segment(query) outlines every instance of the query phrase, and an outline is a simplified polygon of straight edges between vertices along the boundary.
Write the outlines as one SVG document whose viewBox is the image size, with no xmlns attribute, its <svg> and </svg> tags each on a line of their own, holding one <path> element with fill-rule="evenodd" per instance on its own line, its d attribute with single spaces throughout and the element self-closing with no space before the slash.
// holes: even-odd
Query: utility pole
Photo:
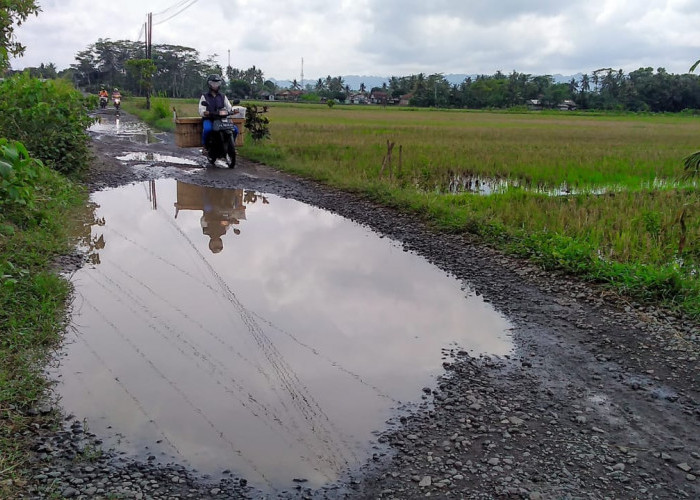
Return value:
<svg viewBox="0 0 700 500">
<path fill-rule="evenodd" d="M 152 13 L 149 12 L 147 17 L 146 32 L 146 59 L 152 60 Z M 146 91 L 146 109 L 150 110 L 150 85 L 148 85 Z"/>
<path fill-rule="evenodd" d="M 301 89 L 303 92 L 304 88 L 304 70 L 303 65 L 304 67 L 304 60 L 302 56 L 301 61 Z"/>
</svg>

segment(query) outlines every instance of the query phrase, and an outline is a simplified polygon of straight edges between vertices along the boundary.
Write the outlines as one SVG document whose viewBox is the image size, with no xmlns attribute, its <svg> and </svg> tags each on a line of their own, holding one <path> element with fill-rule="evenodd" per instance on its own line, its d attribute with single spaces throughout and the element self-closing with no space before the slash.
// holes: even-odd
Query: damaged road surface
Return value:
<svg viewBox="0 0 700 500">
<path fill-rule="evenodd" d="M 667 311 L 635 304 L 598 288 L 503 255 L 460 235 L 438 234 L 415 218 L 240 158 L 235 170 L 207 166 L 201 152 L 175 148 L 170 134 L 154 134 L 124 112 L 118 124 L 107 114 L 93 132 L 96 161 L 90 178 L 94 204 L 85 224 L 80 249 L 83 264 L 71 270 L 76 289 L 74 325 L 53 370 L 66 419 L 64 430 L 40 432 L 28 498 L 422 498 L 635 499 L 700 498 L 700 420 L 698 364 L 699 325 Z M 209 220 L 205 206 L 225 204 L 226 217 Z"/>
</svg>

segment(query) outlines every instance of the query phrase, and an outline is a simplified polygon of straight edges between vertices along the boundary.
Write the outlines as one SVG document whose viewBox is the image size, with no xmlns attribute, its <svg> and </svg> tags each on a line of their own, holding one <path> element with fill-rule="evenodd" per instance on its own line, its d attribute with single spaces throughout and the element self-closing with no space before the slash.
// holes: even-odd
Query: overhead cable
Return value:
<svg viewBox="0 0 700 500">
<path fill-rule="evenodd" d="M 163 23 L 175 17 L 199 1 L 197 0 L 187 0 L 189 1 L 176 12 L 168 17 L 157 22 L 154 22 L 153 25 L 158 25 Z"/>
<path fill-rule="evenodd" d="M 153 13 L 153 16 L 157 16 L 168 15 L 173 11 L 176 10 L 181 7 L 185 4 L 191 0 L 180 0 L 180 1 L 163 10 L 159 12 Z"/>
</svg>

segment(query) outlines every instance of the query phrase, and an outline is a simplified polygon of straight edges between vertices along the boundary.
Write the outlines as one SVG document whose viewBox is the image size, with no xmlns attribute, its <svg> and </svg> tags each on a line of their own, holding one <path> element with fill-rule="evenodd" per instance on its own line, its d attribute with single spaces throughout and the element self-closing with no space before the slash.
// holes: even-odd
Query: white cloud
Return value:
<svg viewBox="0 0 700 500">
<path fill-rule="evenodd" d="M 214 53 L 225 67 L 230 52 L 232 65 L 243 69 L 256 65 L 268 78 L 299 79 L 303 57 L 305 79 L 352 74 L 386 76 L 401 76 L 416 73 L 492 73 L 498 70 L 541 74 L 589 72 L 604 66 L 631 71 L 640 67 L 665 67 L 669 72 L 682 73 L 700 57 L 700 41 L 694 33 L 700 21 L 700 0 L 605 0 L 597 2 L 580 1 L 478 0 L 435 0 L 429 3 L 422 0 L 343 0 L 330 3 L 322 0 L 269 0 L 265 3 L 251 0 L 202 0 L 169 21 L 164 15 L 154 17 L 153 42 L 188 46 L 197 49 L 203 58 Z M 135 0 L 98 4 L 84 0 L 39 0 L 43 12 L 16 30 L 17 39 L 28 47 L 25 57 L 12 61 L 15 68 L 54 62 L 61 70 L 74 62 L 75 54 L 101 38 L 143 40 L 142 27 L 148 11 L 161 12 L 178 3 L 174 0 L 149 1 Z"/>
</svg>

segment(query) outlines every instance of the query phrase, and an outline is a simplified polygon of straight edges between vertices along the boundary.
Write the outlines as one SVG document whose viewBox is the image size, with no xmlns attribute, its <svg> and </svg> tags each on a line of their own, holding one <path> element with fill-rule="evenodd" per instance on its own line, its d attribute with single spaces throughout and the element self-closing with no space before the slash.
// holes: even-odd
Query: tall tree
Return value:
<svg viewBox="0 0 700 500">
<path fill-rule="evenodd" d="M 8 68 L 10 56 L 20 56 L 24 53 L 25 47 L 17 41 L 14 32 L 15 25 L 20 26 L 31 14 L 38 15 L 40 9 L 35 0 L 1 0 L 0 5 L 0 69 Z"/>
</svg>

